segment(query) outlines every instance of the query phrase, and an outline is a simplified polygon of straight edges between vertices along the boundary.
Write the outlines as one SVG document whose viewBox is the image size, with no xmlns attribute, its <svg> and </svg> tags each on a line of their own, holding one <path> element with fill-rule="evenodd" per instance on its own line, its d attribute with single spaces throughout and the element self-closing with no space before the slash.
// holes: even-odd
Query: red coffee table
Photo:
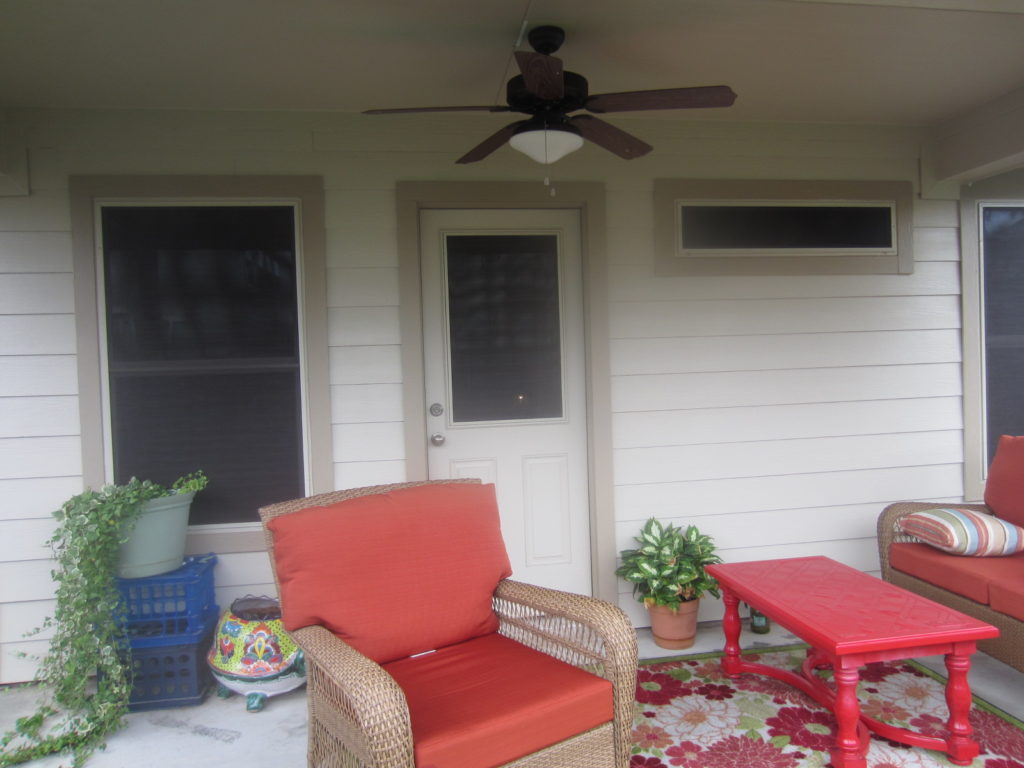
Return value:
<svg viewBox="0 0 1024 768">
<path fill-rule="evenodd" d="M 732 678 L 744 672 L 768 675 L 797 687 L 833 712 L 839 724 L 835 747 L 830 751 L 834 768 L 865 768 L 870 730 L 892 741 L 947 752 L 952 763 L 967 766 L 980 751 L 967 718 L 971 703 L 968 672 L 977 640 L 999 636 L 997 628 L 823 556 L 711 565 L 706 568 L 720 583 L 725 605 L 723 671 Z M 948 677 L 946 692 L 948 737 L 943 739 L 886 724 L 861 714 L 857 696 L 858 668 L 873 661 L 889 661 L 944 653 Z M 761 611 L 810 645 L 800 674 L 744 660 L 740 654 L 740 600 Z M 835 689 L 825 684 L 813 670 L 826 666 L 833 668 Z"/>
</svg>

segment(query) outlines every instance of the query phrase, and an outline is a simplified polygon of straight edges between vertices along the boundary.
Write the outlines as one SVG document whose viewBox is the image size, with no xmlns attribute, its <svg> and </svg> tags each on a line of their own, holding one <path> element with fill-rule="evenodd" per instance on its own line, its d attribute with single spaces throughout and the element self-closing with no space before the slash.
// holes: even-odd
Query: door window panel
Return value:
<svg viewBox="0 0 1024 768">
<path fill-rule="evenodd" d="M 562 353 L 558 243 L 557 235 L 447 235 L 445 259 L 447 285 L 449 352 L 452 417 L 453 423 L 563 418 Z"/>
</svg>

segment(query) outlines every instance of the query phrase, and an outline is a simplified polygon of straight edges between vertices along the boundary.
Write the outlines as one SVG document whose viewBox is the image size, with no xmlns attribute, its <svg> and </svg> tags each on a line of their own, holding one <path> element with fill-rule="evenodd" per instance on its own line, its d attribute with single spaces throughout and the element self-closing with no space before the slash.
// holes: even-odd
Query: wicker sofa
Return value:
<svg viewBox="0 0 1024 768">
<path fill-rule="evenodd" d="M 898 524 L 899 520 L 909 514 L 935 508 L 935 503 L 901 502 L 887 506 L 878 518 L 877 537 L 882 576 L 885 580 L 959 611 L 994 625 L 1001 631 L 998 638 L 979 642 L 979 649 L 1024 672 L 1024 553 L 994 558 L 963 557 L 939 551 L 902 532 Z M 992 514 L 992 509 L 982 504 L 956 504 L 957 508 Z"/>
</svg>

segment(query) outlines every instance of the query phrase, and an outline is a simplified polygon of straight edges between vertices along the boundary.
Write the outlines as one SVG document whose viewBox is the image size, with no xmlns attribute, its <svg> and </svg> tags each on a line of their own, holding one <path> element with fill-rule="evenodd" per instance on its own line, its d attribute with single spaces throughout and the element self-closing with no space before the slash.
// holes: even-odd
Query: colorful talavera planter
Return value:
<svg viewBox="0 0 1024 768">
<path fill-rule="evenodd" d="M 253 713 L 262 709 L 268 697 L 291 691 L 305 682 L 304 656 L 282 626 L 278 601 L 272 598 L 247 596 L 236 600 L 220 619 L 214 641 L 207 658 L 208 664 L 219 685 L 218 696 L 228 697 L 233 692 L 246 696 L 246 709 Z"/>
</svg>

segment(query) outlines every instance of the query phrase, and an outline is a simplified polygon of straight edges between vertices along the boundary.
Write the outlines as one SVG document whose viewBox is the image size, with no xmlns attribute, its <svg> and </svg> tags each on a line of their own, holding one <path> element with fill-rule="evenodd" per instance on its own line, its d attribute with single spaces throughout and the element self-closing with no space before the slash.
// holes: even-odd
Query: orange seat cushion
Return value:
<svg viewBox="0 0 1024 768">
<path fill-rule="evenodd" d="M 368 657 L 382 663 L 494 632 L 499 624 L 492 608 L 492 595 L 499 581 L 512 573 L 501 535 L 494 485 L 437 483 L 346 500 L 329 507 L 314 507 L 273 519 L 267 524 L 274 537 L 275 564 L 280 585 L 283 625 L 289 630 L 316 624 L 323 625 Z"/>
<path fill-rule="evenodd" d="M 987 476 L 984 497 L 985 502 L 998 517 L 1018 526 L 1024 527 L 1024 436 L 1014 436 L 1002 435 L 999 440 L 995 456 L 990 465 Z"/>
<path fill-rule="evenodd" d="M 609 681 L 534 650 L 498 634 L 490 634 L 422 656 L 395 661 L 384 666 L 405 692 L 410 712 L 416 764 L 423 768 L 494 768 L 613 720 L 612 686 Z"/>
<path fill-rule="evenodd" d="M 1024 563 L 1022 563 L 1021 575 L 1015 582 L 995 582 L 990 585 L 990 607 L 994 610 L 1024 622 Z"/>
<path fill-rule="evenodd" d="M 951 555 L 924 544 L 912 543 L 893 543 L 890 550 L 890 560 L 893 568 L 980 603 L 990 604 L 990 585 L 994 583 L 1014 583 L 1024 580 L 1024 553 L 998 558 L 970 558 Z"/>
</svg>

